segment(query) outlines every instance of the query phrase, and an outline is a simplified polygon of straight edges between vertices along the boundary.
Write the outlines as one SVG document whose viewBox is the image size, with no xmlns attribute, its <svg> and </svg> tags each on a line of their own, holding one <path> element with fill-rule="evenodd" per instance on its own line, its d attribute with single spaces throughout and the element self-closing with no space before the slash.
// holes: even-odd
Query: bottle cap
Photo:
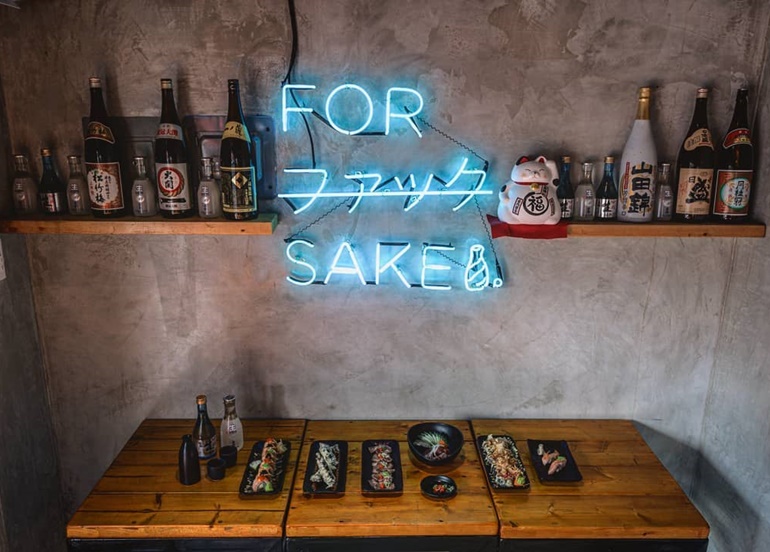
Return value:
<svg viewBox="0 0 770 552">
<path fill-rule="evenodd" d="M 199 405 L 205 405 L 207 401 L 207 399 L 206 395 L 198 395 L 196 398 L 198 406 Z"/>
<path fill-rule="evenodd" d="M 172 79 L 168 78 L 162 78 L 160 82 L 161 82 L 161 89 L 172 89 L 173 87 L 172 83 Z"/>
<path fill-rule="evenodd" d="M 13 155 L 14 160 L 22 160 L 26 161 L 27 159 L 26 155 L 22 154 L 17 154 Z"/>
<path fill-rule="evenodd" d="M 97 77 L 90 77 L 89 80 L 89 84 L 90 88 L 101 88 L 101 79 Z"/>
<path fill-rule="evenodd" d="M 640 88 L 639 89 L 639 96 L 638 94 L 639 99 L 649 99 L 651 96 L 651 88 L 649 87 L 642 87 Z"/>
<path fill-rule="evenodd" d="M 708 97 L 709 89 L 707 88 L 699 88 L 697 91 L 697 98 L 706 98 Z"/>
<path fill-rule="evenodd" d="M 80 158 L 80 156 L 76 155 L 69 155 L 68 154 L 67 159 L 69 162 L 79 162 Z"/>
<path fill-rule="evenodd" d="M 593 165 L 593 163 L 591 162 L 584 162 L 582 163 L 582 167 L 585 171 L 585 169 L 591 169 Z"/>
<path fill-rule="evenodd" d="M 571 163 L 571 158 L 572 157 L 564 155 L 566 156 L 562 156 L 561 160 L 563 164 L 564 163 Z"/>
<path fill-rule="evenodd" d="M 660 165 L 661 169 L 670 169 L 671 165 L 670 163 L 661 163 Z"/>
<path fill-rule="evenodd" d="M 613 156 L 606 156 L 604 159 L 604 163 L 614 163 L 615 160 Z"/>
<path fill-rule="evenodd" d="M 41 156 L 46 157 L 51 156 L 51 152 L 49 148 L 42 148 L 41 151 Z"/>
<path fill-rule="evenodd" d="M 239 84 L 239 80 L 237 79 L 228 79 L 228 86 L 236 86 L 236 88 Z"/>
<path fill-rule="evenodd" d="M 235 397 L 233 394 L 229 394 L 225 396 L 224 395 L 223 400 L 226 405 L 229 404 L 234 404 L 235 402 Z"/>
</svg>

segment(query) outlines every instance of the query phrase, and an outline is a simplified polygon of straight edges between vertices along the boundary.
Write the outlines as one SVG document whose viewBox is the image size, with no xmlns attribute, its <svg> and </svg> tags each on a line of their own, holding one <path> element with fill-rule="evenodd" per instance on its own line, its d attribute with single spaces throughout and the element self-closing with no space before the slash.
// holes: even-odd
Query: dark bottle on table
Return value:
<svg viewBox="0 0 770 552">
<path fill-rule="evenodd" d="M 198 457 L 201 459 L 208 459 L 214 457 L 217 451 L 217 437 L 216 432 L 207 412 L 207 399 L 206 395 L 198 395 L 197 400 L 198 416 L 193 431 L 193 439 L 196 446 Z"/>
<path fill-rule="evenodd" d="M 559 184 L 556 193 L 561 206 L 561 220 L 572 220 L 574 212 L 574 191 L 572 187 L 570 174 L 571 168 L 571 156 L 563 156 L 561 159 L 561 170 L 559 178 Z"/>
<path fill-rule="evenodd" d="M 596 219 L 601 220 L 614 220 L 617 215 L 617 211 L 618 193 L 614 178 L 614 157 L 608 155 L 604 160 L 604 175 L 596 191 Z"/>
<path fill-rule="evenodd" d="M 708 127 L 707 111 L 708 89 L 700 88 L 697 93 L 695 109 L 691 124 L 686 137 L 681 146 L 677 162 L 677 183 L 676 188 L 677 194 L 674 219 L 679 221 L 694 222 L 704 221 L 709 217 L 713 187 L 713 180 L 715 161 L 715 154 L 711 133 Z"/>
<path fill-rule="evenodd" d="M 155 140 L 155 164 L 160 212 L 164 218 L 184 218 L 192 216 L 195 212 L 194 197 L 191 187 L 191 183 L 188 177 L 187 152 L 182 129 L 175 105 L 173 91 L 172 80 L 163 78 L 161 82 L 162 106 L 161 117 Z"/>
<path fill-rule="evenodd" d="M 754 153 L 748 122 L 748 89 L 742 88 L 737 92 L 734 114 L 728 131 L 719 146 L 717 157 L 717 164 L 712 214 L 715 219 L 721 222 L 733 223 L 746 221 L 749 213 L 749 203 L 751 186 L 753 181 Z"/>
<path fill-rule="evenodd" d="M 85 138 L 85 155 L 86 179 L 88 184 L 92 215 L 99 218 L 112 218 L 124 216 L 126 212 L 126 194 L 123 188 L 119 148 L 109 123 L 108 117 L 103 98 L 101 80 L 93 76 L 89 81 L 91 96 L 91 110 Z"/>
<path fill-rule="evenodd" d="M 256 218 L 258 213 L 257 183 L 252 153 L 252 143 L 242 110 L 241 106 L 238 80 L 231 78 L 228 82 L 228 114 L 221 141 L 220 156 L 222 179 L 221 183 L 222 209 L 224 217 L 231 220 L 246 220 Z"/>
<path fill-rule="evenodd" d="M 62 214 L 66 212 L 67 199 L 66 198 L 66 187 L 57 174 L 54 165 L 50 149 L 44 147 L 41 151 L 43 171 L 38 192 L 42 212 L 46 214 Z"/>
<path fill-rule="evenodd" d="M 201 477 L 200 465 L 197 450 L 192 435 L 188 434 L 183 436 L 182 441 L 182 445 L 180 446 L 178 463 L 179 467 L 179 481 L 184 485 L 191 485 L 200 481 Z"/>
</svg>

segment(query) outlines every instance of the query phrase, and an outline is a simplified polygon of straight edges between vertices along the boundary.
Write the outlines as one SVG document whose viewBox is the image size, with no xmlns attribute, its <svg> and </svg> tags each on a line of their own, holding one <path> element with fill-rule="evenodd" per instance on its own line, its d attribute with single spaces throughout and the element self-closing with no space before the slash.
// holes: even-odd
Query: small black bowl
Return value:
<svg viewBox="0 0 770 552">
<path fill-rule="evenodd" d="M 422 423 L 413 426 L 408 430 L 407 437 L 409 448 L 415 457 L 421 462 L 431 466 L 438 466 L 450 463 L 457 457 L 463 446 L 463 434 L 459 429 L 451 425 L 442 423 Z M 417 444 L 423 434 L 437 434 L 443 438 L 447 445 L 449 450 L 448 455 L 444 458 L 439 459 L 426 457 L 430 449 Z"/>
<path fill-rule="evenodd" d="M 420 485 L 422 493 L 426 496 L 433 499 L 444 500 L 453 498 L 457 493 L 457 486 L 453 479 L 447 476 L 441 475 L 436 475 L 432 476 L 428 476 L 422 479 Z M 442 491 L 435 489 L 435 485 L 443 485 L 446 490 Z"/>
</svg>

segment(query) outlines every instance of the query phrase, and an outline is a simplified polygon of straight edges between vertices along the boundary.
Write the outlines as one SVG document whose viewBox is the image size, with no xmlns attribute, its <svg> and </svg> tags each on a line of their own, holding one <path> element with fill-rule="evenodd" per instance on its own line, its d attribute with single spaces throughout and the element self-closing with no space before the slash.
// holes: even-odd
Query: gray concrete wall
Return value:
<svg viewBox="0 0 770 552">
<path fill-rule="evenodd" d="M 0 551 L 6 544 L 8 550 L 36 552 L 42 550 L 63 550 L 64 532 L 58 461 L 44 373 L 36 331 L 27 255 L 23 237 L 2 236 L 2 243 L 5 255 L 8 278 L 0 283 L 0 421 L 0 440 L 4 445 L 0 460 L 0 521 L 4 522 L 0 529 Z"/>
<path fill-rule="evenodd" d="M 234 391 L 242 415 L 341 418 L 512 416 L 517 417 L 617 417 L 637 419 L 652 447 L 715 526 L 714 550 L 734 550 L 727 538 L 734 529 L 712 507 L 722 496 L 708 486 L 698 455 L 718 415 L 713 406 L 738 384 L 719 375 L 735 364 L 762 375 L 765 366 L 747 345 L 726 358 L 728 331 L 751 327 L 764 336 L 770 327 L 754 300 L 746 310 L 737 302 L 736 276 L 742 257 L 756 267 L 770 258 L 764 241 L 721 239 L 573 239 L 553 242 L 497 240 L 507 279 L 504 288 L 479 294 L 399 289 L 397 283 L 365 289 L 346 282 L 308 289 L 287 285 L 283 238 L 310 222 L 321 210 L 294 217 L 283 203 L 273 202 L 282 219 L 275 237 L 109 237 L 41 236 L 28 239 L 40 331 L 44 346 L 68 512 L 77 506 L 140 421 L 147 416 L 193 416 L 195 393 L 209 393 L 214 415 L 222 414 L 217 397 Z M 634 115 L 637 86 L 655 83 L 653 121 L 661 158 L 673 160 L 691 117 L 696 87 L 713 85 L 710 113 L 714 133 L 721 136 L 730 118 L 735 86 L 745 78 L 755 87 L 762 72 L 770 9 L 764 2 L 723 3 L 716 0 L 631 2 L 470 1 L 386 2 L 337 0 L 298 3 L 301 48 L 296 77 L 326 90 L 349 80 L 380 91 L 394 84 L 418 87 L 426 95 L 426 118 L 490 158 L 493 186 L 503 184 L 514 160 L 523 153 L 570 154 L 578 161 L 620 153 Z M 62 167 L 65 154 L 82 149 L 79 118 L 88 112 L 87 77 L 98 72 L 107 78 L 109 110 L 117 115 L 158 115 L 158 78 L 175 76 L 181 113 L 223 113 L 226 78 L 241 78 L 246 111 L 279 114 L 279 85 L 289 59 L 287 13 L 282 1 L 233 1 L 222 11 L 216 1 L 132 2 L 49 2 L 5 15 L 0 23 L 1 68 L 8 81 L 7 106 L 14 148 L 36 151 L 44 142 L 55 146 Z M 395 203 L 365 204 L 353 216 L 340 210 L 304 234 L 318 243 L 316 261 L 324 266 L 343 237 L 351 238 L 371 268 L 376 240 L 451 241 L 462 249 L 486 236 L 475 212 L 451 214 L 444 200 L 403 213 Z M 430 132 L 421 142 L 406 134 L 386 138 L 347 138 L 314 126 L 320 162 L 339 176 L 349 168 L 447 169 L 463 152 Z M 279 135 L 279 166 L 307 163 L 307 145 L 301 132 Z M 755 270 L 745 285 L 758 292 L 767 284 L 767 273 Z M 707 450 L 739 461 L 740 453 L 717 444 Z M 742 429 L 746 437 L 765 437 L 754 423 Z M 747 478 L 735 493 L 749 501 Z M 494 212 L 495 199 L 481 201 L 483 211 Z M 414 258 L 407 268 L 419 275 Z"/>
</svg>

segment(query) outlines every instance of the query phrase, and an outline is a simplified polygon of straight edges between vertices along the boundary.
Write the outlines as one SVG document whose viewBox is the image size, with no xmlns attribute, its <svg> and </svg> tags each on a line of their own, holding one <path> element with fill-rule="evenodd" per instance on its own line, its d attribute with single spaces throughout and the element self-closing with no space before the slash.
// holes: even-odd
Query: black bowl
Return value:
<svg viewBox="0 0 770 552">
<path fill-rule="evenodd" d="M 447 476 L 440 475 L 439 475 L 425 477 L 420 484 L 422 493 L 426 496 L 433 499 L 444 500 L 453 498 L 457 493 L 457 486 L 453 479 Z M 442 493 L 433 488 L 437 485 L 443 485 L 445 489 Z"/>
<path fill-rule="evenodd" d="M 451 425 L 442 423 L 422 423 L 411 427 L 408 431 L 407 436 L 409 448 L 412 453 L 419 461 L 431 466 L 437 466 L 446 464 L 452 462 L 457 456 L 461 450 L 463 445 L 463 434 L 459 429 Z M 447 456 L 442 458 L 437 458 L 433 456 L 429 456 L 431 448 L 418 444 L 424 434 L 438 434 L 447 445 L 449 450 Z"/>
</svg>

